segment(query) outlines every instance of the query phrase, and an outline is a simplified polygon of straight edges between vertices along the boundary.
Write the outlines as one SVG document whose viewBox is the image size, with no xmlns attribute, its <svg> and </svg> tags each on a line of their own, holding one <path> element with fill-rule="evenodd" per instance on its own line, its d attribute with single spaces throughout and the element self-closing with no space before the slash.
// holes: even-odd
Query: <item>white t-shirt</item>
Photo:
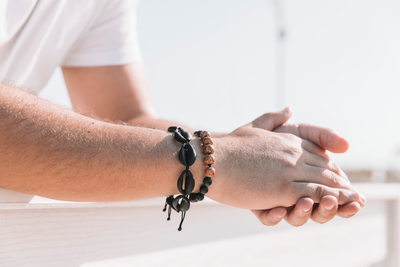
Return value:
<svg viewBox="0 0 400 267">
<path fill-rule="evenodd" d="M 38 92 L 45 86 L 55 68 L 59 66 L 95 66 L 118 65 L 142 61 L 141 55 L 137 38 L 136 25 L 136 14 L 137 0 L 0 0 L 0 80 L 28 90 L 34 90 Z"/>
</svg>

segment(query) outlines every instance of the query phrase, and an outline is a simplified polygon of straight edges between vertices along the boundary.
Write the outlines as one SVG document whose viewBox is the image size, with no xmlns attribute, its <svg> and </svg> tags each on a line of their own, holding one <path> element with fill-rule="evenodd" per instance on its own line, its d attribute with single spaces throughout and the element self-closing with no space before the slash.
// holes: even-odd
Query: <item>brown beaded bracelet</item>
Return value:
<svg viewBox="0 0 400 267">
<path fill-rule="evenodd" d="M 191 193 L 190 196 L 190 201 L 194 203 L 200 201 L 204 200 L 204 195 L 208 192 L 208 188 L 212 183 L 212 177 L 214 177 L 216 173 L 215 169 L 211 165 L 215 163 L 215 157 L 211 154 L 214 154 L 213 140 L 212 139 L 209 132 L 205 131 L 197 131 L 193 134 L 197 136 L 201 139 L 203 146 L 203 151 L 205 155 L 204 160 L 204 162 L 207 166 L 205 170 L 205 176 L 206 176 L 203 180 L 203 184 L 200 188 L 199 193 Z"/>
<path fill-rule="evenodd" d="M 173 195 L 167 197 L 163 211 L 165 212 L 168 205 L 168 216 L 167 220 L 170 220 L 171 209 L 181 213 L 181 220 L 178 231 L 182 231 L 182 224 L 185 218 L 186 214 L 190 207 L 190 202 L 194 203 L 204 199 L 204 195 L 208 192 L 208 188 L 212 183 L 212 178 L 215 174 L 215 169 L 211 166 L 215 163 L 215 158 L 212 154 L 214 153 L 213 141 L 210 136 L 210 133 L 206 131 L 196 131 L 195 135 L 201 139 L 205 156 L 204 161 L 208 166 L 205 170 L 205 177 L 198 193 L 192 193 L 195 185 L 195 181 L 193 176 L 189 169 L 190 166 L 193 165 L 196 159 L 196 152 L 190 143 L 192 136 L 182 128 L 174 126 L 168 127 L 168 132 L 173 132 L 175 140 L 183 144 L 179 152 L 178 157 L 180 161 L 186 168 L 181 174 L 177 183 L 178 189 L 181 194 L 175 198 Z"/>
</svg>

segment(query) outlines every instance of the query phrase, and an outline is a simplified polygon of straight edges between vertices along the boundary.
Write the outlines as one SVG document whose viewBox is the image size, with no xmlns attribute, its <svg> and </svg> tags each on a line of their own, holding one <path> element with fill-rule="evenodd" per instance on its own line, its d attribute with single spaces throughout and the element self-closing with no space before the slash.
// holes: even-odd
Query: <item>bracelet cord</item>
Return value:
<svg viewBox="0 0 400 267">
<path fill-rule="evenodd" d="M 171 195 L 166 198 L 165 204 L 163 212 L 167 210 L 168 205 L 168 214 L 167 221 L 170 221 L 171 210 L 174 209 L 177 213 L 181 212 L 181 221 L 179 225 L 178 231 L 181 231 L 183 222 L 186 216 L 186 212 L 190 209 L 190 202 L 195 203 L 204 199 L 204 195 L 208 192 L 208 188 L 212 183 L 212 178 L 215 174 L 215 170 L 211 165 L 216 161 L 213 155 L 214 151 L 213 142 L 210 136 L 210 133 L 206 131 L 196 131 L 194 134 L 202 140 L 205 157 L 204 163 L 208 166 L 205 171 L 205 177 L 198 193 L 192 193 L 195 186 L 195 181 L 193 175 L 189 169 L 195 162 L 197 157 L 196 152 L 190 142 L 192 138 L 191 134 L 185 131 L 182 127 L 172 126 L 168 128 L 168 132 L 174 133 L 174 137 L 177 142 L 182 143 L 182 146 L 178 154 L 179 161 L 186 167 L 182 172 L 178 179 L 177 184 L 178 189 L 181 194 L 176 197 Z"/>
</svg>

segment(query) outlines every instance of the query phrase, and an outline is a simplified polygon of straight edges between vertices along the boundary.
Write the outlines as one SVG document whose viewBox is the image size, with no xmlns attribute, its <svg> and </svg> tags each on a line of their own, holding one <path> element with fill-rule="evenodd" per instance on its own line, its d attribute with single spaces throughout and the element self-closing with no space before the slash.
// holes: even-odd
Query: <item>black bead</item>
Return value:
<svg viewBox="0 0 400 267">
<path fill-rule="evenodd" d="M 200 188 L 200 190 L 199 190 L 201 194 L 205 195 L 208 191 L 208 187 L 206 185 L 202 185 Z"/>
<path fill-rule="evenodd" d="M 212 183 L 212 178 L 210 177 L 205 177 L 203 180 L 203 184 L 207 186 L 210 186 Z"/>
<path fill-rule="evenodd" d="M 189 210 L 190 206 L 190 202 L 188 198 L 183 195 L 179 195 L 173 200 L 172 204 L 172 208 L 178 212 L 184 212 L 188 210 Z"/>
<path fill-rule="evenodd" d="M 199 194 L 198 192 L 196 197 L 198 201 L 202 201 L 204 199 L 204 195 L 200 193 Z"/>
<path fill-rule="evenodd" d="M 192 174 L 190 170 L 184 170 L 181 174 L 177 182 L 177 185 L 178 189 L 182 195 L 189 195 L 193 190 L 195 185 L 195 181 Z M 183 190 L 183 181 L 185 178 L 185 187 Z"/>
<path fill-rule="evenodd" d="M 204 130 L 201 130 L 194 132 L 194 135 L 198 136 L 199 137 L 200 137 L 200 133 Z"/>
<path fill-rule="evenodd" d="M 171 126 L 168 128 L 168 132 L 173 132 L 178 128 L 175 126 Z"/>
<path fill-rule="evenodd" d="M 175 140 L 181 143 L 187 143 L 187 140 L 180 134 L 178 130 L 175 130 L 174 134 Z"/>
<path fill-rule="evenodd" d="M 197 193 L 191 193 L 189 198 L 190 200 L 190 202 L 194 203 L 198 202 L 197 197 Z"/>
<path fill-rule="evenodd" d="M 178 204 L 178 211 L 181 212 L 185 212 L 190 209 L 190 202 L 188 198 L 184 197 L 184 199 L 183 197 L 180 204 Z"/>
</svg>

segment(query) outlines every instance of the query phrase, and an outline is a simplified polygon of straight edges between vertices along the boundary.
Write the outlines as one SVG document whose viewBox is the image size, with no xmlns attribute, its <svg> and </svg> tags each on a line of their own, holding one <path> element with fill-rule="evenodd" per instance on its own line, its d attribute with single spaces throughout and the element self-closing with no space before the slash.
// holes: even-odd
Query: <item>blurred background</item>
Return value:
<svg viewBox="0 0 400 267">
<path fill-rule="evenodd" d="M 332 128 L 350 141 L 350 148 L 348 153 L 333 156 L 354 182 L 400 182 L 400 1 L 392 0 L 251 0 L 207 0 L 197 1 L 169 0 L 141 0 L 138 10 L 138 25 L 139 39 L 150 85 L 157 108 L 162 118 L 176 121 L 194 128 L 202 127 L 214 131 L 231 131 L 264 113 L 290 106 L 294 112 L 291 122 L 304 122 Z M 355 239 L 358 243 L 344 249 L 349 253 L 342 264 L 331 261 L 332 266 L 389 266 L 381 262 L 385 256 L 387 222 L 383 219 L 387 208 L 382 202 L 373 201 L 355 218 L 345 222 L 360 231 L 355 233 L 351 228 L 341 228 L 345 220 L 337 219 L 325 226 L 310 223 L 299 231 L 284 225 L 266 231 L 289 231 L 276 236 L 272 244 L 285 234 L 292 237 L 295 232 L 318 242 L 307 248 L 314 249 L 317 243 L 331 251 Z M 71 107 L 61 72 L 58 68 L 40 96 L 64 106 Z M 342 244 L 339 239 L 330 244 L 320 243 L 322 236 L 328 240 L 337 233 L 347 233 Z M 310 266 L 331 266 L 327 263 L 319 265 L 325 254 L 320 252 L 318 257 L 310 256 Z M 285 265 L 280 265 L 278 260 L 270 266 L 303 266 L 295 260 Z M 246 266 L 263 266 L 250 263 Z M 273 254 L 284 257 L 288 254 Z M 299 252 L 298 247 L 291 250 Z"/>
<path fill-rule="evenodd" d="M 350 151 L 334 158 L 345 170 L 400 170 L 400 35 L 400 2 L 395 0 L 284 0 L 279 1 L 255 0 L 181 1 L 141 0 L 138 10 L 138 24 L 139 40 L 153 96 L 161 117 L 177 121 L 194 128 L 205 127 L 214 131 L 231 131 L 264 113 L 290 106 L 293 111 L 292 122 L 304 122 L 332 128 L 350 141 Z M 71 107 L 60 69 L 56 71 L 41 96 L 64 106 Z M 187 112 L 180 112 L 183 106 Z"/>
</svg>

